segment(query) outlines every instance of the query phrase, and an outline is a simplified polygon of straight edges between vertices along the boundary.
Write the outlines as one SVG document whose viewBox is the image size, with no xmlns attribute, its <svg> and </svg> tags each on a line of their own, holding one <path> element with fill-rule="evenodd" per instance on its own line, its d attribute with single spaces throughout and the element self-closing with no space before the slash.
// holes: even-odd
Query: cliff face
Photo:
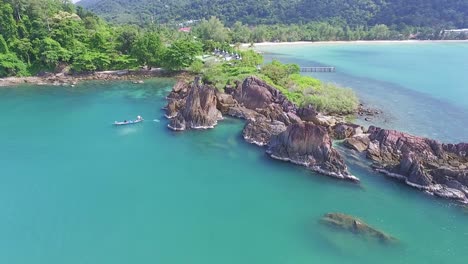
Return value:
<svg viewBox="0 0 468 264">
<path fill-rule="evenodd" d="M 288 161 L 305 166 L 315 171 L 338 178 L 356 181 L 360 180 L 349 173 L 345 164 L 339 153 L 333 148 L 331 139 L 325 127 L 319 126 L 309 122 L 303 122 L 288 126 L 287 130 L 276 136 L 271 139 L 267 152 L 271 157 L 282 160 Z"/>
<path fill-rule="evenodd" d="M 193 84 L 188 87 L 187 95 L 184 94 L 184 88 L 178 89 L 184 85 L 180 84 L 176 85 L 177 89 L 173 89 L 172 96 L 168 96 L 173 100 L 170 100 L 166 108 L 166 116 L 170 118 L 169 128 L 174 130 L 197 129 L 213 128 L 222 117 L 221 113 L 217 108 L 218 101 L 215 93 L 215 88 L 200 84 L 197 79 Z"/>
<path fill-rule="evenodd" d="M 232 91 L 231 92 L 234 98 L 243 106 L 249 109 L 255 110 L 260 108 L 264 108 L 272 104 L 280 105 L 284 112 L 289 112 L 294 111 L 298 108 L 284 96 L 280 91 L 273 87 L 267 84 L 262 80 L 256 77 L 248 77 L 242 83 L 238 83 L 237 88 Z"/>
<path fill-rule="evenodd" d="M 468 164 L 467 143 L 453 144 L 443 144 L 437 141 L 430 139 L 416 136 L 393 130 L 388 130 L 370 126 L 368 134 L 350 138 L 346 140 L 346 146 L 365 152 L 368 158 L 374 161 L 378 171 L 387 175 L 398 178 L 404 181 L 409 185 L 426 191 L 442 197 L 454 199 L 464 202 L 468 202 Z"/>
</svg>

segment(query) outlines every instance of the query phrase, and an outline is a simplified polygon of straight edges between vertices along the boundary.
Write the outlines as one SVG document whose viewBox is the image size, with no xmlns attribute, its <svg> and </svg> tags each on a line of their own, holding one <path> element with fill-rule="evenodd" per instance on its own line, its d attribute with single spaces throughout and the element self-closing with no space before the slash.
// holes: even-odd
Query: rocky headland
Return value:
<svg viewBox="0 0 468 264">
<path fill-rule="evenodd" d="M 213 128 L 222 117 L 222 114 L 247 120 L 243 132 L 243 136 L 246 141 L 261 146 L 267 146 L 266 153 L 273 158 L 290 162 L 304 166 L 314 171 L 337 178 L 358 182 L 358 178 L 350 174 L 341 156 L 332 146 L 331 124 L 335 125 L 338 121 L 331 117 L 324 116 L 316 112 L 313 107 L 299 108 L 288 100 L 281 92 L 256 77 L 248 77 L 242 82 L 237 83 L 234 87 L 227 87 L 224 93 L 219 92 L 212 86 L 208 84 L 201 84 L 198 78 L 192 84 L 185 81 L 179 81 L 167 97 L 168 101 L 166 108 L 166 117 L 170 119 L 168 127 L 173 130 L 180 131 L 188 129 Z"/>
<path fill-rule="evenodd" d="M 359 179 L 350 173 L 341 154 L 332 146 L 332 140 L 343 140 L 345 146 L 358 152 L 363 152 L 373 163 L 373 168 L 379 172 L 402 180 L 409 185 L 441 197 L 455 200 L 468 204 L 468 143 L 444 144 L 437 141 L 392 130 L 383 129 L 371 126 L 367 129 L 361 126 L 345 122 L 344 117 L 325 115 L 317 111 L 312 105 L 299 107 L 292 103 L 278 90 L 256 77 L 253 76 L 226 88 L 224 92 L 220 92 L 213 85 L 201 83 L 198 78 L 190 83 L 185 80 L 179 81 L 167 97 L 166 116 L 170 120 L 168 127 L 173 130 L 180 131 L 191 129 L 200 129 L 213 128 L 224 115 L 247 120 L 241 135 L 247 142 L 265 147 L 268 155 L 273 158 L 304 166 L 313 171 L 340 179 L 359 182 Z"/>
</svg>

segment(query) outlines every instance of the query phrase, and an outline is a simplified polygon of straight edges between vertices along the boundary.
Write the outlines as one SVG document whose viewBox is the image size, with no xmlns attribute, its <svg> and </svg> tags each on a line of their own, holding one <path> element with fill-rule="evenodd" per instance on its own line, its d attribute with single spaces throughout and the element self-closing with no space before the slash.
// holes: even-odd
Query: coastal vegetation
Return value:
<svg viewBox="0 0 468 264">
<path fill-rule="evenodd" d="M 299 106 L 304 106 L 310 104 L 314 105 L 321 112 L 332 114 L 349 114 L 354 112 L 358 107 L 358 99 L 354 92 L 350 89 L 340 87 L 330 83 L 324 83 L 319 80 L 309 76 L 299 75 L 300 67 L 296 64 L 284 64 L 276 60 L 258 67 L 263 61 L 263 57 L 259 54 L 251 50 L 240 52 L 243 59 L 238 61 L 220 62 L 206 62 L 200 72 L 203 73 L 204 81 L 215 85 L 218 89 L 222 90 L 226 87 L 234 86 L 241 82 L 248 76 L 256 76 L 265 81 L 282 92 L 289 100 Z"/>
</svg>

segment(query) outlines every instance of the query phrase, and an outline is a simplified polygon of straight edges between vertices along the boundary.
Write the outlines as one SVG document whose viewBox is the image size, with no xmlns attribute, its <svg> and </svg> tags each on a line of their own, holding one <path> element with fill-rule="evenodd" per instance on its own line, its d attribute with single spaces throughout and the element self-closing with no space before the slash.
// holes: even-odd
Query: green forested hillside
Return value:
<svg viewBox="0 0 468 264">
<path fill-rule="evenodd" d="M 0 77 L 11 76 L 22 76 L 45 72 L 63 71 L 75 73 L 88 72 L 99 70 L 133 68 L 144 65 L 151 67 L 163 66 L 169 69 L 178 69 L 188 67 L 197 55 L 201 53 L 201 43 L 195 41 L 189 36 L 180 34 L 176 31 L 163 28 L 151 27 L 145 29 L 129 26 L 111 26 L 95 15 L 75 6 L 70 0 L 0 0 Z"/>
<path fill-rule="evenodd" d="M 267 24 L 292 24 L 322 21 L 345 24 L 352 26 L 372 26 L 378 24 L 392 25 L 401 27 L 405 25 L 421 27 L 456 28 L 468 27 L 468 0 L 316 0 L 183 0 L 83 0 L 77 3 L 112 22 L 123 23 L 144 23 L 152 20 L 162 23 L 195 19 L 208 18 L 212 16 L 218 16 L 226 25 L 231 25 L 237 21 L 250 25 Z"/>
</svg>

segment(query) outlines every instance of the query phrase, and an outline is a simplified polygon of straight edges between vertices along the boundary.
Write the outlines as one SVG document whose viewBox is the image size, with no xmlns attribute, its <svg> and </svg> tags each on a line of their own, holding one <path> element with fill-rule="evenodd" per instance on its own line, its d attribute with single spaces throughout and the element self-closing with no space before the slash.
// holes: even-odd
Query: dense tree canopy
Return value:
<svg viewBox="0 0 468 264">
<path fill-rule="evenodd" d="M 0 77 L 18 75 L 27 75 L 45 71 L 55 71 L 86 72 L 100 70 L 131 68 L 145 65 L 151 67 L 157 67 L 162 66 L 164 60 L 172 58 L 176 61 L 170 61 L 171 68 L 180 69 L 189 66 L 197 54 L 189 52 L 182 57 L 175 56 L 174 49 L 170 44 L 178 38 L 177 31 L 154 27 L 145 29 L 129 26 L 111 26 L 93 14 L 80 7 L 76 7 L 70 0 L 0 0 Z M 173 56 L 164 56 L 168 52 Z M 195 46 L 200 47 L 201 43 Z"/>
<path fill-rule="evenodd" d="M 161 23 L 208 18 L 212 16 L 218 16 L 226 25 L 231 26 L 238 21 L 248 25 L 271 24 L 297 24 L 315 22 L 330 22 L 346 24 L 351 27 L 362 26 L 373 26 L 379 24 L 384 24 L 388 26 L 436 27 L 468 27 L 468 0 L 327 0 L 278 0 L 274 1 L 268 0 L 161 0 L 157 1 L 151 0 L 82 0 L 78 3 L 111 21 L 119 23 L 144 23 L 154 21 Z"/>
</svg>

